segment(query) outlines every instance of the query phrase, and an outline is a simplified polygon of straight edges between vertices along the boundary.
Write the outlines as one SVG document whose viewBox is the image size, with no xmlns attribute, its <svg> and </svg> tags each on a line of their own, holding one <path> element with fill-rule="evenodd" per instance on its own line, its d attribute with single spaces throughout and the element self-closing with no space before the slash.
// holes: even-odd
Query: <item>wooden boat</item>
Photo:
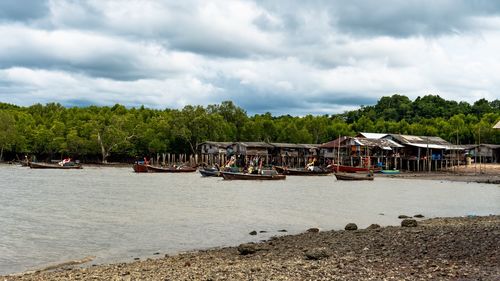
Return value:
<svg viewBox="0 0 500 281">
<path fill-rule="evenodd" d="M 334 172 L 330 169 L 322 169 L 322 168 L 311 170 L 313 171 L 303 168 L 290 168 L 279 166 L 275 166 L 274 168 L 278 173 L 283 174 L 297 176 L 313 176 L 328 175 Z"/>
<path fill-rule="evenodd" d="M 273 173 L 257 174 L 242 173 L 236 172 L 229 172 L 221 171 L 220 173 L 225 180 L 282 180 L 286 179 L 286 175 L 282 174 Z"/>
<path fill-rule="evenodd" d="M 371 173 L 367 174 L 353 173 L 335 173 L 337 180 L 350 181 L 370 180 L 373 180 L 374 178 L 373 174 Z"/>
<path fill-rule="evenodd" d="M 204 177 L 221 177 L 220 171 L 216 168 L 200 168 L 199 170 L 200 174 Z"/>
<path fill-rule="evenodd" d="M 341 165 L 332 165 L 331 168 L 336 172 L 354 173 L 361 172 L 368 172 L 370 171 L 377 172 L 381 170 L 381 168 L 375 167 L 370 168 L 362 167 L 357 167 Z"/>
<path fill-rule="evenodd" d="M 380 173 L 385 174 L 398 174 L 401 172 L 398 170 L 381 170 Z"/>
<path fill-rule="evenodd" d="M 133 166 L 133 168 L 134 172 L 139 173 L 147 173 L 148 171 L 147 165 L 143 164 L 135 163 Z"/>
<path fill-rule="evenodd" d="M 196 168 L 184 166 L 178 167 L 163 167 L 141 164 L 136 163 L 133 167 L 134 171 L 140 173 L 140 172 L 157 173 L 182 173 L 195 172 Z"/>
<path fill-rule="evenodd" d="M 40 163 L 29 162 L 29 164 L 30 168 L 35 169 L 82 169 L 82 166 L 79 164 L 73 162 L 67 163 L 63 165 L 56 164 Z"/>
</svg>

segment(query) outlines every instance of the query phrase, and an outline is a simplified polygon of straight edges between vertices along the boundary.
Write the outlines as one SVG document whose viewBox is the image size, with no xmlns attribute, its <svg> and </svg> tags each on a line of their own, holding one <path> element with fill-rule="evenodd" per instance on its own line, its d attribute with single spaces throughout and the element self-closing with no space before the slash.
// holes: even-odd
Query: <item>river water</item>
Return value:
<svg viewBox="0 0 500 281">
<path fill-rule="evenodd" d="M 100 168 L 86 167 L 82 170 L 39 170 L 3 164 L 0 169 L 0 275 L 30 270 L 60 262 L 94 256 L 94 263 L 131 261 L 135 257 L 153 257 L 154 253 L 169 254 L 189 250 L 231 245 L 264 239 L 277 235 L 288 234 L 277 231 L 285 228 L 289 234 L 300 233 L 313 226 L 324 230 L 341 229 L 349 222 L 355 222 L 361 229 L 372 223 L 383 225 L 397 225 L 401 221 L 396 217 L 401 214 L 411 215 L 422 214 L 427 217 L 500 214 L 500 187 L 496 185 L 424 180 L 377 178 L 372 182 L 348 182 L 336 181 L 334 176 L 314 177 L 289 177 L 283 181 L 225 181 L 220 178 L 202 178 L 199 173 L 175 174 L 134 174 L 131 168 Z M 268 232 L 252 236 L 248 234 L 252 230 Z"/>
</svg>

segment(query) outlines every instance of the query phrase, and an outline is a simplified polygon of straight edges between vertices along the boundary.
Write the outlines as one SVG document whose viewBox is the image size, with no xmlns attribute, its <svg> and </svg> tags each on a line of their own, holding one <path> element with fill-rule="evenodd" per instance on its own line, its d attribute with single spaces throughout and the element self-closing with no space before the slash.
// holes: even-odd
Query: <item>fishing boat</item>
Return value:
<svg viewBox="0 0 500 281">
<path fill-rule="evenodd" d="M 144 172 L 153 173 L 182 173 L 195 172 L 197 168 L 185 166 L 173 167 L 163 167 L 155 166 L 147 164 L 135 163 L 133 167 L 134 172 L 141 173 L 146 173 Z"/>
<path fill-rule="evenodd" d="M 295 176 L 313 176 L 328 175 L 333 173 L 333 170 L 329 169 L 324 169 L 319 167 L 315 167 L 313 168 L 315 169 L 311 170 L 304 168 L 290 168 L 279 166 L 275 166 L 274 168 L 278 173 L 283 174 Z"/>
<path fill-rule="evenodd" d="M 135 163 L 133 166 L 133 168 L 134 172 L 139 173 L 146 173 L 148 172 L 148 168 L 147 165 L 139 163 Z"/>
<path fill-rule="evenodd" d="M 221 171 L 220 173 L 225 180 L 282 180 L 286 179 L 286 175 L 276 173 L 276 171 L 272 172 L 266 172 L 263 174 L 252 174 L 248 173 L 232 172 Z"/>
<path fill-rule="evenodd" d="M 381 170 L 381 168 L 375 167 L 368 168 L 366 167 L 357 167 L 341 165 L 331 165 L 332 169 L 336 172 L 354 173 L 363 172 L 368 172 L 370 171 L 377 172 Z"/>
<path fill-rule="evenodd" d="M 200 174 L 204 177 L 221 177 L 221 175 L 219 169 L 215 168 L 212 168 L 204 167 L 199 169 Z"/>
<path fill-rule="evenodd" d="M 335 173 L 337 180 L 350 181 L 372 180 L 374 179 L 373 173 L 364 174 L 356 173 Z"/>
<path fill-rule="evenodd" d="M 385 174 L 398 174 L 401 172 L 398 170 L 381 170 L 380 173 Z"/>
<path fill-rule="evenodd" d="M 80 169 L 84 168 L 79 164 L 74 162 L 69 162 L 62 165 L 58 164 L 39 163 L 29 162 L 29 167 L 33 169 Z"/>
</svg>

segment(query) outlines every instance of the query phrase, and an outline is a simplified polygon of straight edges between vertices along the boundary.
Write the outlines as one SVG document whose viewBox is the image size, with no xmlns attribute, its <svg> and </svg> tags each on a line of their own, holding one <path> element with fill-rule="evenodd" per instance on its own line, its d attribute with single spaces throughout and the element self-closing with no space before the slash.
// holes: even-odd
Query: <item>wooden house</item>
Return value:
<svg viewBox="0 0 500 281">
<path fill-rule="evenodd" d="M 477 163 L 500 163 L 500 145 L 496 144 L 481 144 L 479 145 L 475 145 L 469 148 L 469 153 L 471 158 Z"/>
<path fill-rule="evenodd" d="M 452 165 L 460 165 L 464 160 L 465 147 L 452 144 L 439 137 L 431 136 L 419 136 L 395 134 L 389 134 L 383 138 L 392 140 L 404 146 L 400 151 L 400 168 L 413 171 L 428 171 L 435 170 Z"/>
<path fill-rule="evenodd" d="M 268 143 L 273 146 L 271 153 L 271 163 L 275 165 L 294 167 L 302 167 L 306 165 L 311 158 L 316 158 L 318 155 L 318 145 L 312 144 L 302 144 L 280 143 Z"/>
<path fill-rule="evenodd" d="M 324 158 L 323 162 L 332 162 L 350 166 L 370 166 L 381 163 L 383 165 L 387 167 L 392 166 L 393 161 L 389 161 L 388 157 L 394 157 L 398 155 L 398 150 L 404 146 L 389 139 L 381 139 L 387 134 L 374 134 L 364 133 L 357 135 L 360 137 L 347 137 L 343 136 L 337 139 L 320 146 L 320 155 Z M 363 136 L 369 136 L 374 138 L 366 138 Z"/>
<path fill-rule="evenodd" d="M 215 164 L 222 165 L 227 161 L 227 157 L 228 147 L 230 147 L 232 143 L 230 142 L 222 142 L 206 141 L 198 145 L 197 149 L 200 157 L 201 163 L 205 163 L 211 165 Z"/>
</svg>

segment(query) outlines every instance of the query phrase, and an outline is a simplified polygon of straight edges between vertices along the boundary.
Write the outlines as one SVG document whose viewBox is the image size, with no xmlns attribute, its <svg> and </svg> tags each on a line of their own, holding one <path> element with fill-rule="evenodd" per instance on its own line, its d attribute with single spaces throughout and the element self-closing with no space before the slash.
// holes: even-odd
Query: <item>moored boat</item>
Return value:
<svg viewBox="0 0 500 281">
<path fill-rule="evenodd" d="M 154 166 L 147 164 L 134 163 L 133 168 L 134 172 L 141 173 L 146 173 L 144 172 L 153 173 L 182 173 L 195 172 L 197 168 L 185 166 L 173 167 L 164 167 Z"/>
<path fill-rule="evenodd" d="M 66 163 L 63 165 L 56 164 L 40 163 L 29 162 L 29 164 L 30 168 L 35 169 L 81 169 L 83 168 L 80 164 L 72 162 Z"/>
<path fill-rule="evenodd" d="M 221 177 L 222 175 L 220 173 L 219 169 L 215 168 L 210 168 L 204 167 L 199 169 L 200 174 L 204 177 Z"/>
<path fill-rule="evenodd" d="M 148 171 L 147 165 L 138 163 L 135 163 L 133 166 L 133 168 L 134 172 L 139 173 L 147 173 Z"/>
<path fill-rule="evenodd" d="M 398 170 L 381 170 L 380 173 L 385 174 L 398 174 L 401 172 Z"/>
<path fill-rule="evenodd" d="M 278 173 L 289 175 L 298 176 L 311 176 L 328 175 L 333 173 L 333 170 L 329 169 L 323 169 L 319 167 L 315 167 L 313 168 L 315 169 L 311 170 L 304 168 L 289 168 L 280 166 L 276 166 L 274 167 Z"/>
<path fill-rule="evenodd" d="M 233 172 L 229 172 L 221 171 L 220 173 L 225 180 L 282 180 L 286 179 L 286 175 L 282 174 L 279 174 L 275 172 L 274 173 L 254 174 L 247 173 Z"/>
<path fill-rule="evenodd" d="M 375 167 L 370 168 L 362 167 L 357 167 L 341 165 L 332 165 L 331 168 L 336 172 L 354 173 L 361 172 L 368 172 L 370 171 L 377 172 L 381 170 L 381 168 Z"/>
<path fill-rule="evenodd" d="M 372 173 L 367 174 L 353 173 L 335 173 L 335 178 L 336 176 L 337 180 L 350 181 L 372 180 L 374 179 L 374 177 Z"/>
</svg>

